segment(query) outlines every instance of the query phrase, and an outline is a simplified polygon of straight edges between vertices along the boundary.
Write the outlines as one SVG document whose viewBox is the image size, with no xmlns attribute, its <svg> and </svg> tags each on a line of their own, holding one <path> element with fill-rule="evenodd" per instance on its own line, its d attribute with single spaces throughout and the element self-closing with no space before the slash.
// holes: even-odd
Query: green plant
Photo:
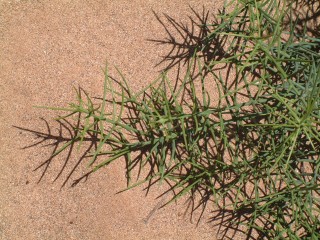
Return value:
<svg viewBox="0 0 320 240">
<path fill-rule="evenodd" d="M 78 91 L 78 102 L 69 104 L 69 108 L 53 108 L 69 112 L 61 119 L 71 119 L 75 114 L 77 122 L 83 123 L 75 128 L 76 135 L 53 154 L 57 155 L 76 142 L 82 142 L 86 134 L 95 135 L 99 140 L 96 150 L 92 153 L 89 165 L 96 170 L 118 159 L 125 159 L 129 188 L 147 182 L 151 185 L 158 181 L 167 181 L 175 195 L 168 203 L 184 195 L 201 194 L 200 204 L 211 198 L 224 212 L 232 212 L 228 227 L 247 226 L 247 237 L 258 235 L 258 238 L 277 239 L 320 239 L 320 65 L 320 39 L 308 37 L 306 33 L 301 35 L 295 31 L 296 21 L 291 18 L 291 1 L 265 0 L 233 0 L 226 4 L 216 23 L 203 26 L 210 32 L 194 50 L 192 61 L 184 78 L 178 87 L 173 88 L 165 72 L 150 85 L 138 93 L 132 93 L 124 77 L 119 81 L 120 91 L 115 90 L 106 68 L 103 98 L 100 104 L 94 104 L 88 94 Z M 197 55 L 217 42 L 222 43 L 223 57 L 203 62 Z M 206 86 L 210 75 L 215 82 L 219 96 L 218 101 L 212 103 Z M 234 72 L 225 78 L 215 67 L 224 66 L 226 72 Z M 194 79 L 191 69 L 198 68 L 198 78 Z M 142 176 L 139 180 L 132 182 L 132 175 Z M 111 106 L 111 112 L 106 111 L 107 106 Z M 200 90 L 196 85 L 197 80 L 200 84 Z"/>
<path fill-rule="evenodd" d="M 320 238 L 319 205 L 319 168 L 320 164 L 319 160 L 320 127 L 319 123 L 320 69 L 319 39 L 296 34 L 296 22 L 291 17 L 291 1 L 231 1 L 233 10 L 229 13 L 221 14 L 222 24 L 216 25 L 210 36 L 206 40 L 210 43 L 211 39 L 222 35 L 227 43 L 226 58 L 219 62 L 211 62 L 209 67 L 213 67 L 218 63 L 224 62 L 235 71 L 234 85 L 236 89 L 229 93 L 227 84 L 220 81 L 225 91 L 221 95 L 233 110 L 230 114 L 238 125 L 238 131 L 242 133 L 236 137 L 234 156 L 240 156 L 236 152 L 250 136 L 255 145 L 250 147 L 250 157 L 242 156 L 240 163 L 237 167 L 238 175 L 234 198 L 233 210 L 250 209 L 251 220 L 247 223 L 248 229 L 253 229 L 271 239 L 285 238 L 296 239 L 304 238 L 315 239 Z M 239 189 L 247 185 L 251 186 L 254 191 L 250 197 L 244 195 Z M 239 93 L 242 88 L 246 89 L 247 99 L 240 104 Z M 243 106 L 250 107 L 251 113 L 244 112 Z M 286 19 L 290 20 L 286 27 Z"/>
</svg>

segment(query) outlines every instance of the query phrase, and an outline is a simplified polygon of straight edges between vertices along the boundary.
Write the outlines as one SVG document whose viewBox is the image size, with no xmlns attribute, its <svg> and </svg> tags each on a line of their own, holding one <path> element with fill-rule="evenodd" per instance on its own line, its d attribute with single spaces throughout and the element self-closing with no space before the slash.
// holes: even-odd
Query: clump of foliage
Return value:
<svg viewBox="0 0 320 240">
<path fill-rule="evenodd" d="M 96 150 L 92 154 L 90 164 L 95 171 L 121 158 L 125 160 L 129 188 L 147 182 L 167 181 L 175 193 L 172 201 L 184 195 L 194 196 L 197 192 L 201 197 L 200 204 L 212 199 L 221 210 L 231 213 L 227 227 L 234 228 L 246 224 L 247 237 L 256 236 L 268 239 L 320 239 L 320 57 L 320 39 L 308 36 L 307 32 L 302 33 L 295 30 L 298 20 L 292 18 L 292 1 L 268 0 L 233 0 L 226 3 L 216 22 L 202 26 L 208 30 L 209 34 L 201 40 L 194 50 L 194 56 L 190 68 L 179 86 L 174 87 L 164 72 L 160 78 L 138 93 L 132 93 L 124 77 L 118 83 L 119 91 L 115 89 L 107 71 L 105 73 L 104 93 L 100 103 L 93 103 L 89 95 L 78 92 L 78 102 L 70 104 L 68 108 L 57 108 L 69 112 L 63 119 L 68 119 L 75 115 L 82 126 L 76 128 L 77 134 L 57 151 L 55 156 L 76 142 L 80 142 L 88 135 L 95 135 L 99 140 Z M 211 48 L 218 50 L 219 57 L 204 62 L 196 55 Z M 206 87 L 208 80 L 215 81 L 219 99 L 213 101 L 209 98 L 211 89 Z M 142 171 L 143 178 L 132 183 L 131 173 L 140 175 Z M 190 70 L 195 65 L 199 70 L 198 78 L 194 78 Z M 223 71 L 234 72 L 224 79 Z M 111 105 L 111 111 L 107 111 L 106 105 Z M 219 43 L 220 47 L 212 46 Z"/>
</svg>

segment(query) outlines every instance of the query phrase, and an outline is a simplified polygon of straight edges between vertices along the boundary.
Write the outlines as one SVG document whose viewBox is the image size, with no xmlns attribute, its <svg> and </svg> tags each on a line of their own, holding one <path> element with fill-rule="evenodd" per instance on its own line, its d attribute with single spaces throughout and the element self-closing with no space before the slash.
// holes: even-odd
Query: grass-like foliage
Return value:
<svg viewBox="0 0 320 240">
<path fill-rule="evenodd" d="M 182 81 L 174 87 L 165 73 L 138 94 L 131 91 L 124 77 L 117 84 L 118 88 L 114 88 L 115 81 L 110 78 L 106 68 L 103 98 L 95 104 L 86 92 L 77 92 L 77 101 L 66 108 L 54 108 L 68 112 L 62 119 L 77 119 L 76 135 L 53 155 L 60 153 L 76 142 L 81 142 L 88 135 L 95 135 L 99 141 L 89 163 L 95 171 L 119 159 L 125 160 L 129 188 L 147 182 L 151 185 L 158 181 L 166 181 L 175 194 L 171 201 L 185 195 L 201 194 L 200 205 L 212 200 L 224 215 L 221 224 L 233 229 L 245 224 L 248 238 L 267 239 L 320 239 L 320 55 L 320 39 L 310 37 L 306 31 L 302 34 L 296 31 L 297 20 L 292 17 L 292 1 L 268 0 L 235 0 L 227 2 L 214 23 L 201 26 L 209 33 L 195 46 L 190 67 Z M 210 52 L 213 57 L 216 53 L 220 58 L 211 57 L 210 61 L 202 61 L 200 53 L 211 48 L 220 52 Z M 212 89 L 206 87 L 207 81 L 214 81 L 219 95 L 218 99 L 210 99 Z M 194 78 L 191 69 L 198 68 L 198 77 Z M 132 181 L 132 175 L 140 176 L 139 180 Z M 216 48 L 217 42 L 222 47 Z"/>
</svg>

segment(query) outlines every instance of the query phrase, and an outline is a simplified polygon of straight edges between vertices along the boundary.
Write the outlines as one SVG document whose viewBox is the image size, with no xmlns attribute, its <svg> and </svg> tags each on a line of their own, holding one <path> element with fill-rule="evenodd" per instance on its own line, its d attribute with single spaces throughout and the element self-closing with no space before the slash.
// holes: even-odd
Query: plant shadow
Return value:
<svg viewBox="0 0 320 240">
<path fill-rule="evenodd" d="M 89 157 L 92 151 L 96 150 L 99 139 L 97 134 L 88 132 L 88 135 L 81 139 L 81 146 L 85 145 L 84 149 L 76 162 L 73 162 L 74 156 L 80 149 L 79 140 L 76 136 L 79 134 L 79 129 L 83 128 L 80 121 L 81 117 L 79 113 L 77 122 L 75 123 L 63 118 L 55 120 L 55 122 L 50 124 L 45 118 L 41 118 L 46 128 L 46 131 L 38 131 L 17 126 L 12 126 L 15 128 L 33 135 L 37 142 L 22 148 L 24 149 L 36 147 L 48 147 L 52 148 L 50 157 L 41 163 L 33 169 L 34 172 L 41 171 L 41 175 L 36 183 L 40 183 L 48 172 L 50 167 L 57 167 L 59 161 L 61 166 L 56 176 L 54 177 L 53 182 L 55 182 L 64 175 L 64 179 L 61 185 L 61 189 L 69 183 L 73 176 L 84 163 L 85 159 Z M 94 171 L 87 169 L 86 173 L 72 181 L 71 187 L 74 187 L 81 182 L 86 182 L 89 177 Z M 58 155 L 65 150 L 66 152 L 65 156 L 58 159 Z M 78 91 L 82 91 L 80 87 Z"/>
<path fill-rule="evenodd" d="M 168 190 L 159 195 L 159 199 L 171 192 L 173 197 L 162 204 L 162 208 L 186 193 L 183 189 L 190 189 L 186 209 L 191 211 L 190 221 L 196 212 L 198 225 L 201 221 L 208 205 L 213 204 L 212 183 L 218 191 L 222 191 L 238 181 L 236 169 L 231 168 L 222 170 L 219 161 L 224 161 L 223 155 L 228 154 L 222 143 L 216 146 L 213 142 L 209 143 L 210 137 L 208 132 L 204 131 L 195 134 L 191 131 L 187 131 L 187 139 L 197 138 L 194 149 L 202 154 L 192 156 L 184 149 L 184 140 L 182 136 L 175 140 L 175 156 L 171 159 L 165 157 L 165 161 L 173 163 L 166 165 L 163 175 L 169 178 L 162 178 L 157 175 L 163 166 L 159 160 L 159 153 L 163 156 L 172 156 L 172 141 L 158 141 L 164 137 L 163 131 L 158 128 L 152 128 L 149 121 L 141 118 L 141 104 L 130 102 L 125 104 L 126 114 L 120 121 L 133 128 L 142 130 L 149 135 L 132 133 L 129 137 L 133 142 L 149 142 L 149 144 L 132 149 L 132 153 L 120 155 L 124 158 L 126 165 L 126 174 L 129 188 L 131 182 L 137 182 L 142 179 L 138 186 L 144 182 L 147 195 L 151 188 L 160 181 L 164 180 L 168 185 Z M 47 120 L 42 119 L 46 127 L 47 131 L 42 132 L 20 127 L 15 128 L 33 134 L 38 141 L 23 148 L 29 148 L 41 146 L 53 148 L 51 156 L 36 167 L 33 171 L 42 171 L 38 182 L 42 181 L 57 157 L 61 152 L 65 152 L 64 162 L 53 181 L 65 176 L 61 188 L 65 187 L 76 171 L 88 158 L 92 156 L 92 152 L 97 151 L 101 137 L 98 133 L 99 124 L 94 125 L 93 131 L 87 131 L 83 138 L 78 138 L 79 134 L 85 127 L 80 120 L 87 119 L 78 115 L 75 122 L 63 117 L 55 121 L 59 130 L 55 133 Z M 223 239 L 228 238 L 230 230 L 238 230 L 232 223 L 229 227 L 226 223 L 243 216 L 242 212 L 229 212 L 222 207 L 219 211 L 212 213 L 217 215 L 209 221 L 216 222 L 221 219 L 219 233 L 223 232 Z M 127 148 L 130 143 L 120 132 L 114 131 L 111 135 L 126 144 L 117 146 L 112 141 L 104 143 L 111 145 L 114 151 L 121 152 Z M 185 163 L 185 161 L 197 157 L 197 162 L 216 174 L 203 177 L 202 170 Z M 76 162 L 72 162 L 72 156 L 80 141 L 87 144 L 82 154 Z M 85 182 L 94 171 L 94 167 L 82 176 L 73 180 L 71 186 L 74 187 L 81 182 Z M 156 94 L 144 92 L 141 102 L 152 102 Z M 228 133 L 228 141 L 232 141 L 237 127 L 233 125 Z M 235 196 L 226 192 L 222 201 L 227 202 L 232 202 Z M 153 104 L 156 112 L 163 112 L 163 104 Z M 244 155 L 251 145 L 243 146 L 239 154 Z M 124 103 L 113 99 L 108 102 L 120 106 Z M 193 92 L 186 91 L 183 98 L 190 98 Z M 179 122 L 176 122 L 175 131 L 182 132 Z M 123 86 L 121 82 L 113 78 L 114 83 Z M 172 114 L 176 113 L 176 106 L 172 105 Z M 112 158 L 114 154 L 100 154 Z M 189 121 L 202 121 L 201 117 Z M 190 176 L 196 176 L 201 175 L 202 177 L 192 179 Z M 194 126 L 196 122 L 189 122 L 189 126 Z M 67 171 L 67 165 L 72 165 L 71 169 Z M 170 181 L 170 177 L 174 177 L 177 181 Z M 125 88 L 124 91 L 129 94 L 130 90 Z M 95 100 L 104 100 L 99 97 Z M 244 188 L 244 194 L 248 194 Z M 79 88 L 79 92 L 84 91 Z M 68 171 L 66 175 L 62 173 Z"/>
<path fill-rule="evenodd" d="M 289 25 L 290 21 L 294 20 L 296 29 L 298 34 L 302 36 L 307 35 L 311 37 L 319 38 L 320 36 L 320 5 L 319 1 L 315 0 L 293 0 L 292 3 L 293 5 L 292 14 L 288 20 Z"/>
<path fill-rule="evenodd" d="M 197 73 L 197 66 L 192 63 L 195 56 L 202 60 L 204 65 L 209 65 L 213 61 L 218 61 L 229 56 L 229 53 L 225 52 L 225 47 L 227 38 L 217 35 L 212 35 L 213 26 L 219 25 L 221 20 L 220 20 L 203 7 L 202 12 L 198 12 L 190 6 L 191 11 L 193 15 L 188 16 L 189 23 L 185 23 L 179 22 L 167 14 L 163 14 L 163 17 L 155 12 L 153 12 L 155 17 L 164 30 L 167 36 L 163 39 L 147 39 L 147 40 L 166 47 L 171 48 L 166 55 L 161 57 L 161 60 L 157 63 L 156 67 L 164 65 L 166 66 L 161 69 L 161 72 L 176 69 L 176 80 L 180 79 L 184 73 L 180 73 L 182 69 L 191 69 L 191 74 L 194 78 L 198 77 L 200 73 Z M 205 76 L 212 70 L 219 70 L 227 67 L 227 64 L 219 66 L 215 69 L 210 68 L 201 73 Z M 224 11 L 219 11 L 220 15 Z"/>
<path fill-rule="evenodd" d="M 236 169 L 231 168 L 222 170 L 219 161 L 224 161 L 224 156 L 229 154 L 222 144 L 207 143 L 210 139 L 209 133 L 205 131 L 194 134 L 191 130 L 187 131 L 187 138 L 199 138 L 194 147 L 201 154 L 197 156 L 198 164 L 205 166 L 214 174 L 203 177 L 201 169 L 182 163 L 190 157 L 183 147 L 185 140 L 182 136 L 175 140 L 174 163 L 163 170 L 158 157 L 157 153 L 161 152 L 163 157 L 173 155 L 172 146 L 172 141 L 159 142 L 158 140 L 165 137 L 163 131 L 154 132 L 148 121 L 141 118 L 141 105 L 129 102 L 124 106 L 127 111 L 126 116 L 120 120 L 135 129 L 140 129 L 150 134 L 146 135 L 133 134 L 129 137 L 138 142 L 150 142 L 149 145 L 138 147 L 133 158 L 128 154 L 120 155 L 124 158 L 126 165 L 126 176 L 129 184 L 132 180 L 131 171 L 135 170 L 136 181 L 143 179 L 139 184 L 145 183 L 146 195 L 153 186 L 161 180 L 165 180 L 168 185 L 168 190 L 160 195 L 160 198 L 171 192 L 173 196 L 169 201 L 165 202 L 162 207 L 178 199 L 178 197 L 187 193 L 181 187 L 191 191 L 185 207 L 191 211 L 190 219 L 197 215 L 197 225 L 201 221 L 208 206 L 214 203 L 212 185 L 221 192 L 239 180 Z M 178 22 L 169 16 L 165 15 L 166 20 L 174 31 L 173 33 L 159 15 L 154 12 L 156 18 L 168 34 L 168 38 L 164 40 L 149 40 L 156 43 L 173 46 L 170 51 L 158 65 L 167 64 L 163 71 L 167 71 L 173 68 L 179 70 L 174 84 L 176 89 L 180 81 L 180 68 L 191 68 L 191 76 L 195 79 L 200 76 L 204 77 L 212 71 L 225 69 L 228 79 L 232 68 L 227 63 L 216 68 L 204 68 L 202 72 L 197 72 L 196 64 L 191 63 L 195 56 L 203 60 L 205 65 L 209 66 L 212 61 L 218 61 L 229 56 L 224 49 L 226 38 L 218 36 L 209 36 L 212 29 L 208 26 L 209 12 L 204 9 L 200 14 L 191 8 L 195 17 L 189 17 L 190 25 L 185 25 Z M 61 189 L 67 185 L 78 168 L 98 149 L 101 138 L 98 133 L 99 123 L 95 124 L 92 131 L 86 131 L 86 136 L 78 136 L 86 126 L 79 119 L 84 119 L 79 112 L 75 122 L 71 121 L 64 117 L 56 121 L 58 128 L 58 134 L 53 133 L 53 128 L 46 119 L 42 119 L 48 131 L 42 132 L 15 126 L 18 129 L 33 134 L 39 141 L 24 148 L 28 148 L 41 146 L 52 147 L 52 155 L 36 167 L 33 171 L 42 171 L 38 182 L 42 181 L 58 155 L 62 152 L 66 154 L 63 164 L 54 179 L 55 181 L 64 176 L 64 172 L 68 171 L 62 184 Z M 235 212 L 224 208 L 222 204 L 217 211 L 213 212 L 214 217 L 209 220 L 219 225 L 219 234 L 222 234 L 222 239 L 226 239 L 241 231 L 238 226 L 249 218 L 250 209 Z M 142 97 L 141 102 L 152 102 L 155 112 L 164 113 L 163 105 L 155 103 L 154 94 L 145 92 Z M 88 143 L 82 154 L 76 162 L 72 163 L 72 157 L 79 141 Z M 80 183 L 87 180 L 94 171 L 91 167 L 87 172 L 80 177 L 73 180 L 71 186 L 75 187 Z M 234 139 L 236 131 L 239 137 L 241 130 L 234 124 L 226 137 L 230 142 Z M 119 152 L 125 151 L 129 145 L 121 146 L 115 145 L 113 141 L 104 143 L 110 145 Z M 111 136 L 121 142 L 129 143 L 122 134 L 114 131 Z M 247 141 L 237 154 L 245 156 L 247 150 L 253 146 Z M 229 203 L 234 201 L 234 194 L 226 192 L 221 200 Z M 186 89 L 181 99 L 189 99 L 193 97 L 193 91 Z M 116 104 L 121 107 L 122 102 L 100 98 L 94 98 L 99 101 L 104 100 L 109 104 Z M 191 119 L 187 126 L 193 127 L 199 121 L 204 121 L 200 116 L 195 119 Z M 161 169 L 163 175 L 178 180 L 174 182 L 162 177 L 155 177 Z M 183 132 L 178 122 L 174 122 L 176 132 Z M 178 114 L 177 106 L 173 104 L 170 110 L 174 114 Z M 123 82 L 109 76 L 116 84 L 123 87 Z M 130 96 L 130 89 L 124 88 L 125 93 Z M 238 225 L 230 224 L 236 220 L 240 220 Z M 213 19 L 214 25 L 219 24 L 218 19 Z M 187 104 L 186 100 L 181 100 L 180 105 Z M 198 175 L 202 177 L 191 179 L 189 177 Z M 77 92 L 86 94 L 80 87 Z M 173 101 L 172 95 L 168 100 L 172 105 Z M 71 169 L 67 171 L 67 165 L 72 165 Z M 243 194 L 248 195 L 247 191 L 244 187 Z M 178 33 L 181 41 L 174 36 Z M 209 117 L 218 119 L 218 115 Z M 157 148 L 151 147 L 158 143 Z M 214 133 L 219 135 L 219 131 Z"/>
<path fill-rule="evenodd" d="M 187 207 L 191 212 L 191 219 L 197 214 L 197 225 L 202 220 L 205 212 L 209 205 L 215 204 L 215 210 L 211 212 L 210 222 L 217 226 L 220 239 L 233 239 L 238 233 L 247 235 L 247 239 L 263 239 L 267 237 L 263 232 L 273 228 L 266 215 L 261 220 L 262 232 L 252 228 L 247 231 L 243 230 L 242 225 L 250 223 L 255 207 L 235 199 L 240 195 L 244 199 L 251 199 L 253 194 L 252 186 L 255 177 L 251 171 L 247 175 L 248 183 L 236 191 L 236 187 L 242 180 L 237 166 L 224 164 L 234 158 L 242 158 L 249 164 L 248 153 L 256 143 L 256 137 L 249 129 L 240 127 L 236 122 L 228 125 L 229 129 L 223 139 L 211 141 L 213 136 L 222 136 L 218 129 L 210 133 L 206 129 L 205 123 L 203 130 L 195 132 L 199 122 L 206 123 L 211 121 L 219 125 L 219 115 L 212 113 L 206 117 L 200 114 L 191 117 L 184 122 L 190 129 L 184 130 L 180 121 L 171 120 L 173 133 L 180 133 L 185 131 L 185 135 L 178 135 L 174 142 L 170 139 L 169 128 L 165 128 L 154 119 L 146 119 L 147 114 L 165 115 L 168 111 L 173 115 L 189 114 L 182 111 L 172 96 L 167 98 L 156 88 L 150 92 L 144 92 L 139 102 L 134 102 L 130 91 L 119 79 L 108 76 L 115 83 L 120 86 L 128 97 L 128 101 L 100 98 L 95 99 L 124 108 L 126 116 L 119 119 L 124 125 L 137 130 L 125 134 L 112 128 L 110 135 L 113 140 L 108 139 L 103 143 L 111 146 L 111 151 L 98 155 L 107 155 L 111 160 L 104 165 L 107 165 L 114 161 L 115 157 L 124 158 L 126 165 L 126 175 L 129 188 L 145 183 L 146 195 L 156 183 L 163 180 L 168 184 L 168 190 L 160 195 L 160 198 L 170 192 L 174 196 L 162 205 L 164 206 L 176 200 L 183 195 L 188 195 Z M 227 94 L 230 89 L 237 87 L 237 83 L 243 76 L 238 79 L 231 76 L 232 64 L 222 64 L 215 68 L 211 67 L 211 62 L 230 57 L 233 53 L 224 49 L 228 39 L 217 35 L 211 35 L 213 25 L 220 25 L 219 21 L 213 17 L 212 24 L 208 24 L 209 12 L 204 9 L 200 14 L 191 8 L 194 17 L 189 16 L 190 24 L 180 23 L 168 15 L 164 15 L 165 21 L 154 11 L 155 17 L 163 27 L 168 37 L 163 40 L 149 40 L 158 44 L 169 45 L 171 48 L 168 54 L 159 62 L 158 66 L 165 64 L 163 71 L 168 71 L 174 68 L 178 69 L 174 84 L 175 91 L 181 82 L 181 69 L 191 69 L 192 80 L 198 77 L 204 77 L 215 71 L 222 70 L 226 72 L 223 93 Z M 69 161 L 78 141 L 90 143 L 83 154 L 73 167 L 63 182 L 62 187 L 66 185 L 75 171 L 92 152 L 98 151 L 101 140 L 99 123 L 95 124 L 92 131 L 86 131 L 86 137 L 79 137 L 79 129 L 86 129 L 80 121 L 73 123 L 64 118 L 57 121 L 59 128 L 58 134 L 53 134 L 47 121 L 43 120 L 47 128 L 47 132 L 40 132 L 19 127 L 15 128 L 34 134 L 40 141 L 25 148 L 38 146 L 48 141 L 54 141 L 44 146 L 53 146 L 52 156 L 39 165 L 34 171 L 43 169 L 39 182 L 41 181 L 59 151 L 59 146 L 66 146 L 67 155 L 64 163 L 56 176 L 54 181 L 61 177 Z M 72 186 L 77 186 L 82 180 L 86 181 L 94 169 L 73 181 Z M 206 67 L 198 71 L 193 61 L 195 56 L 203 61 Z M 190 153 L 186 152 L 185 147 L 186 139 L 196 139 L 192 148 Z M 186 89 L 181 99 L 194 99 L 194 93 L 190 90 Z M 240 146 L 233 152 L 225 148 L 224 141 Z M 248 126 L 260 121 L 259 117 L 253 117 L 247 121 Z M 231 112 L 231 118 L 237 120 L 242 113 Z M 268 196 L 268 192 L 261 187 L 259 191 L 263 193 L 261 198 Z M 132 172 L 138 184 L 129 185 L 132 181 Z M 220 199 L 212 199 L 216 192 L 220 193 Z M 202 113 L 208 110 L 201 106 L 198 110 Z M 201 105 L 201 101 L 195 100 L 195 106 Z M 188 104 L 185 100 L 181 100 L 180 105 Z M 144 144 L 137 144 L 133 147 L 132 141 Z M 243 93 L 244 97 L 248 97 L 248 93 Z M 92 117 L 95 113 L 91 113 L 87 117 Z M 236 208 L 228 207 L 237 204 Z M 186 160 L 193 164 L 185 164 Z M 124 94 L 118 93 L 123 99 Z M 167 109 L 164 103 L 169 103 Z M 274 77 L 273 82 L 279 81 Z M 76 118 L 81 120 L 81 115 Z M 234 186 L 234 191 L 229 191 Z M 239 51 L 235 47 L 234 52 Z M 248 110 L 247 114 L 253 114 Z M 110 136 L 107 132 L 104 136 Z M 204 166 L 204 170 L 198 166 Z M 64 132 L 69 134 L 65 137 Z M 172 163 L 163 164 L 168 161 Z M 217 110 L 223 106 L 218 106 Z"/>
<path fill-rule="evenodd" d="M 167 54 L 163 56 L 157 66 L 166 65 L 162 70 L 167 71 L 173 69 L 177 69 L 175 86 L 177 86 L 181 76 L 182 69 L 192 69 L 191 74 L 194 80 L 201 76 L 206 76 L 215 71 L 222 71 L 226 73 L 222 85 L 227 86 L 223 90 L 223 94 L 228 94 L 228 90 L 233 89 L 237 89 L 239 81 L 245 78 L 246 73 L 250 72 L 253 78 L 250 80 L 253 82 L 260 77 L 259 67 L 255 70 L 244 69 L 241 75 L 232 75 L 233 68 L 236 62 L 228 64 L 220 64 L 214 67 L 211 63 L 233 56 L 240 52 L 240 37 L 238 43 L 239 47 L 234 47 L 232 53 L 226 49 L 227 43 L 227 37 L 212 34 L 214 27 L 218 26 L 223 23 L 215 17 L 210 17 L 209 11 L 203 8 L 202 12 L 197 12 L 191 8 L 194 16 L 189 16 L 189 24 L 184 24 L 165 14 L 164 17 L 154 12 L 156 18 L 163 28 L 167 36 L 165 39 L 148 39 L 151 41 L 170 48 Z M 241 227 L 246 223 L 252 224 L 251 220 L 255 207 L 241 203 L 241 206 L 235 210 L 225 208 L 226 204 L 222 204 L 221 207 L 217 204 L 218 209 L 213 212 L 212 222 L 216 222 L 219 227 L 219 232 L 222 236 L 221 239 L 233 239 L 238 232 L 247 235 L 247 239 L 264 239 L 268 237 L 264 232 L 272 232 L 274 225 L 269 221 L 275 216 L 267 216 L 259 218 L 260 226 L 260 230 L 256 226 L 249 229 L 249 232 L 244 232 Z M 295 5 L 289 19 L 285 24 L 294 26 L 296 30 L 295 34 L 299 37 L 306 35 L 313 37 L 319 37 L 319 26 L 320 6 L 318 1 L 305 1 L 295 0 Z M 194 180 L 188 180 L 190 175 L 198 175 L 190 169 L 184 169 L 179 176 L 180 181 L 176 185 L 171 187 L 170 191 L 174 191 L 176 186 L 182 183 L 186 184 L 185 188 L 190 189 L 190 196 L 191 215 L 200 208 L 202 208 L 198 222 L 198 224 L 203 214 L 208 203 L 212 201 L 211 197 L 214 193 L 211 188 L 206 187 L 210 184 L 199 184 Z M 236 126 L 230 126 L 234 131 L 229 132 L 227 139 L 231 142 L 236 136 L 239 140 L 242 146 L 241 153 L 236 153 L 243 157 L 246 162 L 247 151 L 253 148 L 257 140 L 251 133 Z M 215 183 L 222 189 L 228 189 L 229 182 L 221 179 L 217 176 L 210 176 Z M 233 193 L 225 193 L 222 202 L 232 204 L 237 196 Z M 197 72 L 196 66 L 193 62 L 195 56 L 201 59 L 204 66 L 203 72 Z M 240 180 L 235 169 L 230 169 L 227 175 L 234 176 L 232 184 Z M 256 99 L 255 91 L 250 92 L 247 88 L 247 93 L 242 96 L 248 99 Z M 252 196 L 249 189 L 244 188 L 239 191 L 249 200 Z M 221 159 L 225 151 L 219 148 L 220 154 L 214 154 L 208 158 L 215 159 Z M 258 117 L 251 119 L 251 122 L 247 122 L 248 125 L 258 123 L 261 119 Z M 274 84 L 279 82 L 280 78 L 276 76 L 270 77 L 270 81 Z M 269 193 L 266 190 L 261 188 L 262 198 L 267 197 Z M 279 203 L 279 206 L 274 206 L 274 209 L 281 209 L 283 203 Z M 202 165 L 217 170 L 206 162 Z M 198 148 L 205 152 L 205 147 L 199 145 Z M 306 144 L 305 149 L 312 150 Z M 268 103 L 271 105 L 276 106 L 277 103 Z M 224 14 L 224 9 L 218 13 Z M 249 176 L 249 179 L 254 179 L 254 176 Z M 315 47 L 315 52 L 320 47 Z M 234 119 L 238 119 L 235 113 Z M 255 184 L 251 181 L 251 187 Z M 267 143 L 265 149 L 269 148 Z M 234 103 L 234 99 L 229 100 Z M 265 112 L 263 108 L 260 112 Z M 199 158 L 199 162 L 204 161 Z M 174 195 L 179 196 L 179 192 Z M 240 25 L 239 32 L 242 30 Z M 270 71 L 271 76 L 274 73 Z M 196 183 L 197 187 L 193 188 Z M 303 8 L 303 12 L 299 11 Z M 261 148 L 261 152 L 265 151 Z"/>
</svg>

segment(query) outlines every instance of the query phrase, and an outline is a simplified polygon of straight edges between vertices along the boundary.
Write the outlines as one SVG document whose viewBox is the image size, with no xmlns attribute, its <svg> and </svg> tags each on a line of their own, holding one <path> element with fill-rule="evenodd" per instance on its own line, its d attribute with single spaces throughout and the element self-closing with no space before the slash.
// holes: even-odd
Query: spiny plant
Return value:
<svg viewBox="0 0 320 240">
<path fill-rule="evenodd" d="M 296 20 L 292 19 L 291 5 L 293 1 L 231 1 L 225 7 L 232 6 L 232 12 L 221 12 L 221 20 L 219 24 L 207 25 L 213 29 L 208 37 L 204 41 L 206 46 L 210 45 L 212 41 L 218 37 L 225 39 L 225 58 L 221 61 L 211 61 L 207 68 L 212 69 L 218 64 L 224 63 L 235 72 L 235 77 L 231 79 L 234 90 L 230 92 L 230 85 L 217 74 L 212 72 L 220 83 L 223 89 L 220 95 L 227 103 L 232 117 L 237 124 L 237 130 L 233 164 L 237 163 L 239 158 L 238 151 L 243 142 L 254 141 L 254 145 L 250 145 L 250 154 L 243 156 L 237 166 L 238 174 L 234 197 L 233 210 L 243 212 L 244 208 L 251 218 L 246 224 L 251 235 L 254 229 L 261 236 L 272 239 L 318 239 L 320 235 L 319 208 L 319 155 L 320 151 L 319 146 L 320 141 L 319 126 L 320 68 L 319 39 L 308 37 L 306 33 L 302 35 L 296 34 Z M 246 186 L 251 187 L 253 191 L 250 197 L 239 189 Z M 240 96 L 242 89 L 246 89 L 246 100 L 241 102 Z M 244 107 L 251 109 L 249 114 Z"/>
<path fill-rule="evenodd" d="M 126 173 L 129 188 L 148 182 L 150 186 L 158 181 L 166 181 L 175 195 L 168 203 L 186 194 L 192 197 L 199 193 L 201 197 L 200 204 L 204 204 L 208 199 L 212 199 L 222 212 L 230 212 L 229 223 L 220 222 L 229 229 L 245 225 L 248 238 L 269 239 L 320 239 L 320 233 L 320 53 L 320 39 L 299 34 L 295 31 L 296 20 L 290 18 L 292 1 L 262 0 L 234 0 L 226 3 L 218 18 L 218 22 L 203 26 L 211 33 L 204 37 L 194 51 L 192 61 L 182 82 L 175 89 L 165 73 L 144 89 L 137 93 L 133 93 L 119 70 L 121 81 L 117 82 L 121 90 L 116 90 L 106 68 L 103 94 L 100 103 L 95 103 L 88 94 L 82 91 L 77 91 L 77 103 L 72 103 L 66 108 L 50 108 L 67 112 L 61 119 L 72 120 L 75 115 L 79 124 L 75 125 L 75 136 L 53 154 L 58 155 L 77 141 L 81 144 L 86 135 L 96 136 L 99 141 L 89 163 L 95 171 L 119 159 L 124 159 L 126 163 Z M 203 62 L 197 55 L 217 42 L 223 43 L 223 58 L 219 50 L 220 57 Z M 205 86 L 210 81 L 215 81 L 219 98 L 212 102 L 210 98 L 210 90 Z M 226 71 L 235 73 L 225 76 L 217 68 L 223 65 Z M 195 65 L 199 73 L 196 80 L 192 74 Z M 132 182 L 133 174 L 141 177 Z M 199 82 L 200 90 L 195 86 Z"/>
</svg>

